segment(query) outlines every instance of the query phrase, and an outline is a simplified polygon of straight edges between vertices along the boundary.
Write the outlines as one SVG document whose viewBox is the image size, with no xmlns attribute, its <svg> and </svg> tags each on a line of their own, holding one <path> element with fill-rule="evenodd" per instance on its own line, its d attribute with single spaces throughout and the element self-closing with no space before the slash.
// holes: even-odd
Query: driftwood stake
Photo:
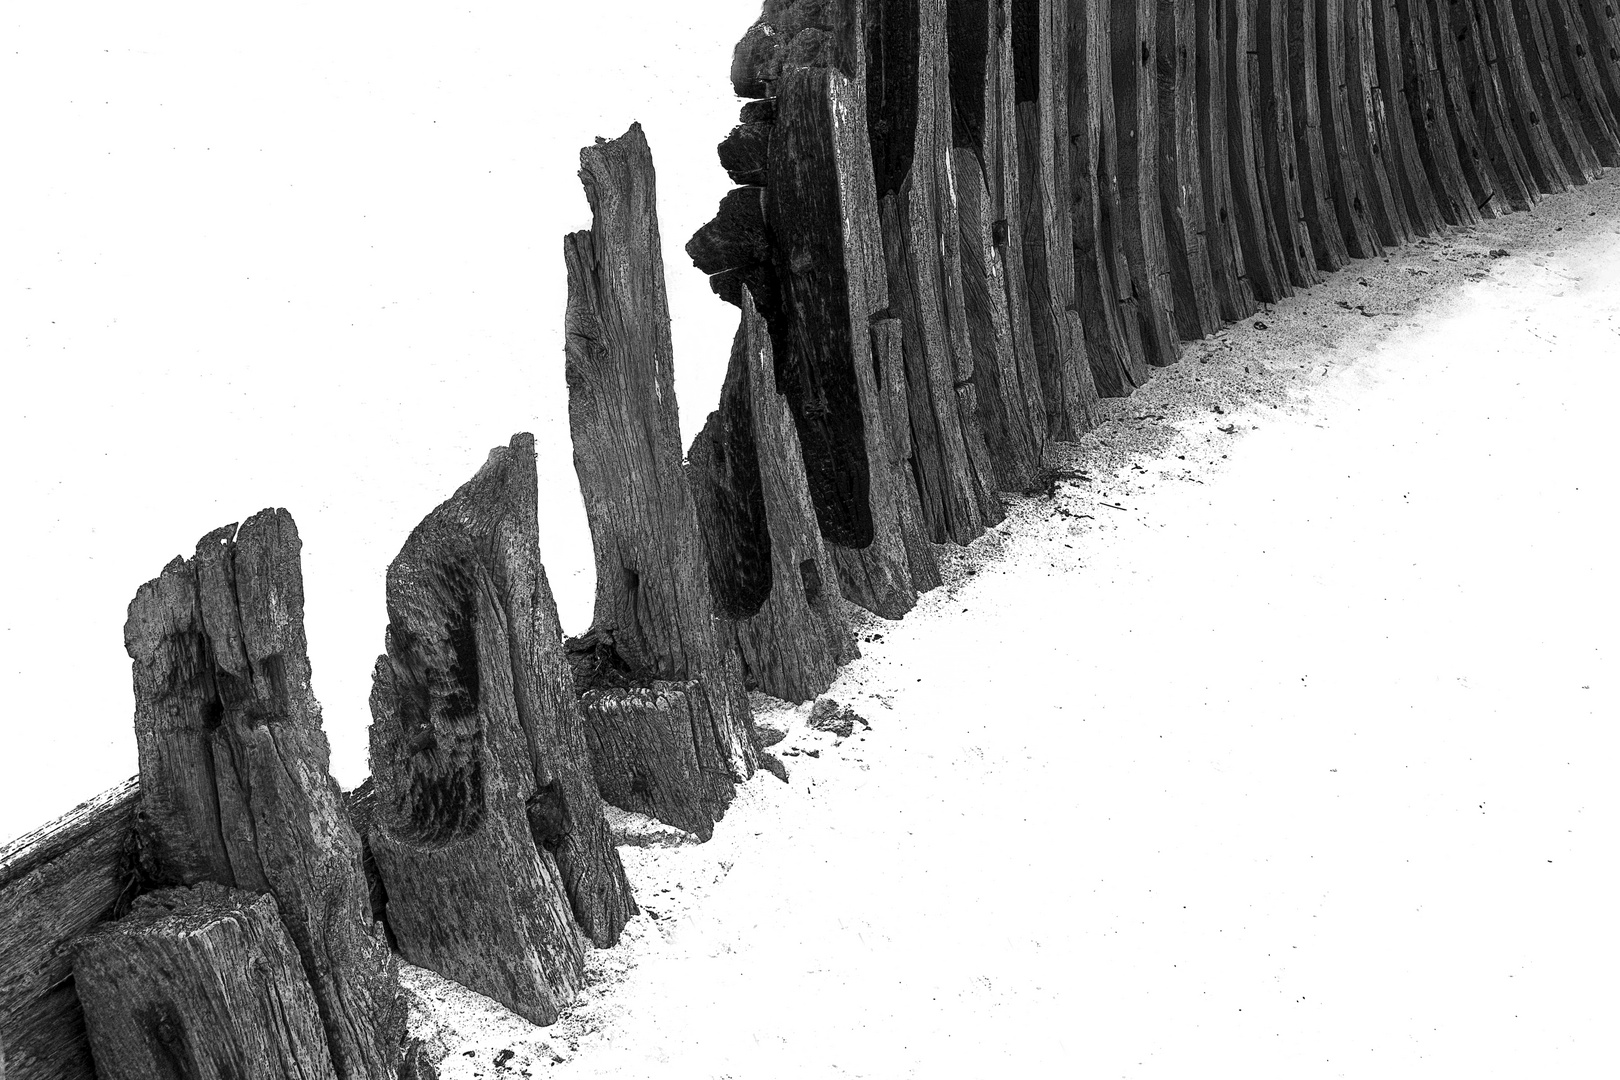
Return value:
<svg viewBox="0 0 1620 1080">
<path fill-rule="evenodd" d="M 746 288 L 742 295 L 742 314 L 719 404 L 688 452 L 688 469 L 705 538 L 709 570 L 717 606 L 741 654 L 747 685 L 796 703 L 816 697 L 830 686 L 840 665 L 859 655 L 839 606 L 833 569 L 811 505 L 798 436 L 786 402 L 776 388 L 776 369 L 768 330 Z"/>
<path fill-rule="evenodd" d="M 1157 0 L 1157 37 L 1159 144 L 1159 188 L 1178 333 L 1184 339 L 1199 339 L 1219 329 L 1221 320 L 1211 272 L 1208 233 L 1204 201 L 1204 182 L 1199 163 L 1199 134 L 1197 102 L 1197 30 L 1193 0 Z"/>
<path fill-rule="evenodd" d="M 1228 54 L 1225 48 L 1226 20 L 1223 0 L 1194 0 L 1193 10 L 1197 51 L 1195 100 L 1198 114 L 1199 164 L 1202 175 L 1212 278 L 1221 317 L 1227 321 L 1238 321 L 1253 313 L 1259 303 L 1248 278 L 1238 225 L 1228 130 Z"/>
<path fill-rule="evenodd" d="M 596 561 L 596 599 L 592 631 L 584 648 L 610 668 L 631 672 L 630 681 L 671 680 L 690 683 L 691 723 L 679 755 L 634 760 L 617 754 L 593 759 L 600 789 L 607 799 L 706 837 L 732 797 L 734 784 L 751 776 L 756 762 L 747 699 L 736 654 L 721 641 L 694 502 L 683 469 L 652 156 L 639 124 L 623 136 L 581 150 L 581 176 L 593 213 L 592 230 L 567 235 L 564 247 L 568 271 L 567 376 L 575 464 L 584 497 Z M 592 746 L 611 744 L 649 751 L 667 745 L 668 729 L 653 743 L 602 726 L 626 722 L 624 710 L 598 708 L 586 701 L 588 736 Z M 695 761 L 699 786 L 680 795 L 672 774 L 654 787 L 640 779 L 671 770 L 686 777 L 685 759 Z M 579 689 L 613 689 L 585 680 Z M 663 802 L 639 793 L 663 792 Z M 593 660 L 586 673 L 604 668 Z"/>
<path fill-rule="evenodd" d="M 131 601 L 124 640 L 133 664 L 142 795 L 141 824 L 148 877 L 158 883 L 186 885 L 207 882 L 273 894 L 309 975 L 339 1078 L 379 1080 L 394 1068 L 402 1022 L 395 964 L 370 916 L 359 839 L 349 822 L 341 793 L 328 772 L 329 751 L 312 687 L 303 626 L 303 595 L 297 527 L 286 510 L 267 510 L 203 537 L 192 560 L 176 559 Z"/>
<path fill-rule="evenodd" d="M 95 932 L 77 944 L 73 965 L 100 1080 L 336 1080 L 316 1004 L 299 957 L 271 897 L 233 890 L 209 883 L 190 889 L 165 890 L 141 898 L 130 915 Z"/>
</svg>

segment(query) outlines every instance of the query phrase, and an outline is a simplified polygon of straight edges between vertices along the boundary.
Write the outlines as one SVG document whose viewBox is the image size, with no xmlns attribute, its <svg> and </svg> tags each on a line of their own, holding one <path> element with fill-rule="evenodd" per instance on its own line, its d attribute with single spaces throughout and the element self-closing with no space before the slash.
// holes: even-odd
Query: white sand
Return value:
<svg viewBox="0 0 1620 1080">
<path fill-rule="evenodd" d="M 1055 499 L 1017 498 L 1006 525 L 951 561 L 950 581 L 901 623 L 863 622 L 864 653 L 831 691 L 871 720 L 872 732 L 843 741 L 804 729 L 808 706 L 785 715 L 791 785 L 756 777 L 706 846 L 623 851 L 644 909 L 619 949 L 596 955 L 598 985 L 562 1024 L 535 1030 L 470 996 L 436 1007 L 448 1079 L 554 1072 L 579 1078 L 1611 1076 L 1616 1064 L 1616 746 L 1613 414 L 1620 357 L 1620 184 L 1608 180 L 1526 214 L 1346 269 L 1328 283 L 1204 344 L 1133 399 L 1108 405 L 1117 419 L 1061 455 L 1060 467 L 1088 476 L 1058 483 Z"/>
</svg>

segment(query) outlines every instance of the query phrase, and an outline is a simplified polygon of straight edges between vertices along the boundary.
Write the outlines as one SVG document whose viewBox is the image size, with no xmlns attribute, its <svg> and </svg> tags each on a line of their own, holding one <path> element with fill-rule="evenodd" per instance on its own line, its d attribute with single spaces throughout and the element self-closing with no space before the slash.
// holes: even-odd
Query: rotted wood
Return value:
<svg viewBox="0 0 1620 1080">
<path fill-rule="evenodd" d="M 1286 0 L 1260 0 L 1256 20 L 1256 39 L 1261 91 L 1257 99 L 1262 122 L 1265 169 L 1286 272 L 1293 286 L 1305 289 L 1321 280 L 1307 219 L 1297 146 L 1297 125 L 1291 97 L 1291 57 Z"/>
<path fill-rule="evenodd" d="M 776 370 L 768 328 L 745 291 L 742 315 L 718 406 L 688 451 L 687 466 L 705 539 L 711 583 L 720 614 L 741 655 L 746 685 L 786 700 L 800 702 L 814 698 L 831 686 L 840 665 L 858 656 L 853 636 L 838 606 L 831 563 L 811 505 L 798 436 L 786 401 L 776 389 Z"/>
<path fill-rule="evenodd" d="M 1601 174 L 1602 165 L 1576 114 L 1572 91 L 1556 52 L 1556 44 L 1546 6 L 1538 0 L 1503 0 L 1510 7 L 1518 28 L 1530 75 L 1543 108 L 1542 114 L 1552 138 L 1574 183 L 1583 184 Z"/>
<path fill-rule="evenodd" d="M 1119 153 L 1118 164 L 1123 221 L 1122 235 L 1136 293 L 1145 354 L 1150 365 L 1168 366 L 1179 358 L 1174 296 L 1159 188 L 1159 78 L 1157 20 L 1157 0 L 1112 0 L 1111 61 Z"/>
<path fill-rule="evenodd" d="M 1302 209 L 1318 268 L 1331 273 L 1348 263 L 1349 256 L 1339 224 L 1332 191 L 1336 179 L 1330 169 L 1322 139 L 1320 86 L 1317 69 L 1316 28 L 1319 6 L 1314 0 L 1286 0 L 1289 77 L 1288 84 Z"/>
<path fill-rule="evenodd" d="M 1239 321 L 1254 312 L 1259 304 L 1247 274 L 1238 223 L 1229 144 L 1228 55 L 1225 47 L 1226 15 L 1224 0 L 1193 0 L 1196 43 L 1196 83 L 1195 100 L 1198 117 L 1199 167 L 1202 176 L 1209 257 L 1218 310 L 1224 321 Z"/>
<path fill-rule="evenodd" d="M 1354 258 L 1370 258 L 1383 252 L 1373 218 L 1369 176 L 1365 177 L 1354 139 L 1349 100 L 1349 84 L 1353 73 L 1345 25 L 1349 0 L 1326 0 L 1317 12 L 1317 64 L 1324 150 L 1333 182 L 1329 187 L 1348 253 Z"/>
<path fill-rule="evenodd" d="M 336 1080 L 322 1021 L 300 957 L 271 897 L 207 883 L 190 888 L 164 890 L 140 897 L 129 915 L 94 932 L 75 945 L 73 965 L 100 1080 Z"/>
<path fill-rule="evenodd" d="M 207 882 L 274 895 L 313 988 L 338 1077 L 377 1080 L 395 1070 L 403 1021 L 395 962 L 371 916 L 358 836 L 351 827 L 342 793 L 329 774 L 329 750 L 312 686 L 304 632 L 300 537 L 286 510 L 267 510 L 202 537 L 191 560 L 176 559 L 135 594 L 125 628 L 125 647 L 133 662 L 136 736 L 140 762 L 142 871 L 152 883 L 185 885 Z"/>
<path fill-rule="evenodd" d="M 1520 38 L 1518 24 L 1511 10 L 1510 0 L 1471 0 L 1479 23 L 1488 29 L 1503 89 L 1508 118 L 1517 137 L 1533 183 L 1541 193 L 1565 192 L 1574 184 L 1555 141 L 1553 132 L 1555 123 L 1543 105 L 1531 72 L 1527 51 Z"/>
<path fill-rule="evenodd" d="M 1469 99 L 1467 82 L 1458 50 L 1451 12 L 1453 0 L 1428 0 L 1435 30 L 1434 42 L 1449 108 L 1448 112 L 1463 174 L 1468 182 L 1476 208 L 1485 217 L 1498 217 L 1510 210 L 1502 180 L 1498 176 L 1485 148 L 1481 120 L 1476 114 L 1475 103 Z"/>
<path fill-rule="evenodd" d="M 1573 91 L 1574 113 L 1601 164 L 1607 167 L 1620 166 L 1620 122 L 1612 109 L 1596 64 L 1585 21 L 1576 9 L 1576 5 L 1587 0 L 1544 0 L 1557 55 L 1561 58 L 1566 81 Z"/>
<path fill-rule="evenodd" d="M 583 954 L 576 922 L 602 944 L 611 944 L 635 908 L 602 813 L 552 599 L 539 554 L 533 437 L 521 434 L 493 452 L 475 476 L 415 527 L 386 574 L 387 652 L 377 662 L 371 699 L 371 769 L 376 796 L 370 846 L 387 895 L 388 923 L 405 958 L 494 998 L 535 1023 L 550 1023 L 583 983 Z"/>
<path fill-rule="evenodd" d="M 1384 103 L 1388 135 L 1385 145 L 1386 158 L 1391 170 L 1391 180 L 1406 210 L 1407 219 L 1416 235 L 1435 235 L 1445 223 L 1420 152 L 1408 97 L 1411 90 L 1406 73 L 1400 28 L 1394 0 L 1372 0 L 1371 8 L 1377 76 Z"/>
<path fill-rule="evenodd" d="M 1096 385 L 1103 396 L 1124 396 L 1147 381 L 1150 373 L 1143 341 L 1140 303 L 1123 243 L 1124 217 L 1118 175 L 1117 117 L 1112 86 L 1109 3 L 1068 0 L 1065 5 L 1064 72 L 1068 104 L 1070 213 L 1075 252 L 1077 306 Z M 1013 46 L 1023 86 L 1040 86 L 1039 73 L 1050 69 L 1053 48 L 1051 8 L 1040 0 L 1015 0 Z M 1020 104 L 1020 130 L 1037 111 L 1029 98 Z"/>
<path fill-rule="evenodd" d="M 869 139 L 864 81 L 831 66 L 794 68 L 780 81 L 766 203 L 772 238 L 772 263 L 782 287 L 776 313 L 759 302 L 772 334 L 778 386 L 788 401 L 800 438 L 812 500 L 844 597 L 884 618 L 898 619 L 914 605 L 916 596 L 940 583 L 938 564 L 927 539 L 913 473 L 910 426 L 903 357 L 874 345 L 890 341 L 888 288 Z"/>
<path fill-rule="evenodd" d="M 1202 175 L 1199 165 L 1198 111 L 1196 102 L 1197 44 L 1194 0 L 1157 0 L 1158 113 L 1159 121 L 1159 190 L 1178 334 L 1188 341 L 1209 335 L 1220 327 L 1221 319 L 1210 267 Z"/>
<path fill-rule="evenodd" d="M 1459 158 L 1457 140 L 1453 137 L 1447 97 L 1439 66 L 1438 52 L 1433 42 L 1435 31 L 1429 5 L 1423 0 L 1396 0 L 1393 21 L 1402 35 L 1403 59 L 1407 81 L 1405 94 L 1420 157 L 1422 161 L 1443 220 L 1452 226 L 1476 223 L 1481 216 Z"/>
<path fill-rule="evenodd" d="M 13 1080 L 90 1080 L 95 1076 L 79 993 L 72 976 L 71 942 L 99 924 L 126 913 L 141 884 L 134 829 L 140 799 L 138 781 L 132 779 L 82 804 L 60 818 L 0 848 L 0 1048 L 5 1076 Z"/>
<path fill-rule="evenodd" d="M 1350 142 L 1360 165 L 1363 184 L 1376 237 L 1386 249 L 1409 243 L 1415 234 L 1398 191 L 1398 180 L 1393 174 L 1389 151 L 1392 144 L 1386 101 L 1378 75 L 1372 5 L 1382 0 L 1342 0 L 1345 9 L 1346 83 Z"/>
<path fill-rule="evenodd" d="M 1261 80 L 1256 31 L 1258 0 L 1222 0 L 1223 26 L 1221 35 L 1227 64 L 1228 145 L 1232 175 L 1235 215 L 1243 252 L 1247 278 L 1259 301 L 1274 302 L 1293 293 L 1283 259 L 1282 242 L 1272 211 L 1262 140 L 1267 136 L 1260 115 Z"/>
<path fill-rule="evenodd" d="M 1003 518 L 1004 509 L 994 492 L 988 453 L 980 427 L 960 254 L 961 232 L 953 190 L 950 153 L 950 103 L 945 0 L 875 0 L 868 12 L 868 120 L 891 311 L 902 321 L 914 465 L 927 536 L 935 542 L 969 543 Z"/>
<path fill-rule="evenodd" d="M 1574 0 L 1573 5 L 1577 13 L 1584 18 L 1587 31 L 1587 40 L 1595 69 L 1606 96 L 1611 114 L 1620 116 L 1620 15 L 1613 0 Z"/>
<path fill-rule="evenodd" d="M 592 630 L 638 678 L 688 680 L 699 686 L 690 737 L 705 783 L 695 796 L 701 814 L 668 823 L 706 835 L 732 797 L 734 783 L 749 778 L 756 765 L 749 709 L 736 653 L 724 645 L 717 621 L 692 494 L 684 477 L 652 158 L 640 125 L 633 124 L 624 136 L 582 149 L 580 176 L 592 209 L 592 229 L 564 238 L 569 290 L 566 318 L 566 371 L 575 464 L 584 498 L 596 561 L 596 594 Z M 670 808 L 639 802 L 623 808 L 660 816 Z M 648 759 L 640 767 L 656 772 L 664 763 Z M 606 762 L 595 761 L 599 785 Z"/>
<path fill-rule="evenodd" d="M 1008 4 L 1011 0 L 950 0 L 947 11 L 952 112 L 952 164 L 960 226 L 964 296 L 978 397 L 980 421 L 998 490 L 1021 491 L 1036 483 L 1048 435 L 1046 399 L 1030 313 L 1030 301 L 1023 258 L 1023 229 Z M 1083 353 L 1077 357 L 1071 351 L 1052 356 L 1054 412 L 1080 431 L 1091 425 L 1089 406 L 1073 376 L 1079 372 L 1090 385 L 1090 372 Z"/>
<path fill-rule="evenodd" d="M 1503 200 L 1514 210 L 1529 210 L 1540 195 L 1511 121 L 1489 27 L 1480 25 L 1475 5 L 1469 0 L 1448 0 L 1453 50 L 1459 59 L 1461 76 L 1478 123 L 1482 149 L 1499 184 Z"/>
</svg>

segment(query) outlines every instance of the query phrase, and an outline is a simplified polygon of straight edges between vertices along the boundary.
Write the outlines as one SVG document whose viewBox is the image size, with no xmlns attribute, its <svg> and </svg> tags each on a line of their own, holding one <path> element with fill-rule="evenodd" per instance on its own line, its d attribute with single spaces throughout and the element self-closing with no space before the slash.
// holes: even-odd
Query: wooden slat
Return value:
<svg viewBox="0 0 1620 1080">
<path fill-rule="evenodd" d="M 1221 321 L 1210 265 L 1203 179 L 1199 162 L 1199 115 L 1197 105 L 1197 29 L 1194 0 L 1158 0 L 1157 32 L 1159 144 L 1159 190 L 1178 333 L 1189 341 L 1215 332 Z"/>
<path fill-rule="evenodd" d="M 1287 277 L 1295 287 L 1306 288 L 1321 280 L 1308 224 L 1296 137 L 1299 122 L 1291 99 L 1291 61 L 1286 0 L 1261 0 L 1257 11 L 1256 40 L 1261 90 L 1257 100 L 1264 132 L 1263 143 L 1267 180 Z"/>
<path fill-rule="evenodd" d="M 1459 162 L 1470 189 L 1475 206 L 1484 217 L 1500 216 L 1511 209 L 1505 185 L 1490 157 L 1483 132 L 1486 126 L 1483 107 L 1477 111 L 1471 96 L 1457 41 L 1459 30 L 1452 9 L 1454 0 L 1427 0 L 1435 28 L 1434 40 Z"/>
<path fill-rule="evenodd" d="M 1235 214 L 1248 280 L 1259 300 L 1271 303 L 1293 294 L 1283 259 L 1281 239 L 1273 216 L 1265 163 L 1264 139 L 1266 134 L 1260 111 L 1261 80 L 1256 31 L 1258 0 L 1221 0 L 1224 19 L 1221 36 L 1227 64 L 1227 125 Z"/>
<path fill-rule="evenodd" d="M 1202 176 L 1209 256 L 1218 309 L 1222 318 L 1230 322 L 1245 318 L 1259 306 L 1248 276 L 1239 232 L 1228 131 L 1228 55 L 1225 45 L 1225 0 L 1193 0 L 1196 46 L 1195 105 L 1198 119 L 1199 165 Z"/>
<path fill-rule="evenodd" d="M 1319 6 L 1316 0 L 1286 0 L 1290 99 L 1294 123 L 1297 162 L 1302 209 L 1319 269 L 1331 272 L 1345 265 L 1350 257 L 1339 225 L 1332 192 L 1333 179 L 1322 140 L 1322 110 L 1317 65 L 1317 22 Z"/>
<path fill-rule="evenodd" d="M 1462 168 L 1449 117 L 1449 109 L 1435 45 L 1433 21 L 1426 0 L 1396 0 L 1395 19 L 1402 37 L 1403 61 L 1407 77 L 1406 102 L 1421 159 L 1430 182 L 1443 220 L 1449 225 L 1465 225 L 1479 221 L 1480 213 Z"/>
<path fill-rule="evenodd" d="M 1539 96 L 1516 20 L 1511 11 L 1511 0 L 1470 0 L 1474 8 L 1477 22 L 1488 31 L 1503 91 L 1506 113 L 1516 135 L 1533 184 L 1542 193 L 1562 192 L 1570 188 L 1573 182 L 1554 141 L 1553 125 Z"/>
<path fill-rule="evenodd" d="M 1393 184 L 1406 209 L 1407 219 L 1416 235 L 1433 235 L 1445 224 L 1419 146 L 1409 100 L 1413 89 L 1408 79 L 1395 0 L 1371 0 L 1374 52 L 1389 134 L 1385 147 Z"/>
<path fill-rule="evenodd" d="M 1388 112 L 1378 73 L 1372 6 L 1378 0 L 1344 0 L 1348 118 L 1350 139 L 1360 165 L 1364 191 L 1369 201 L 1371 218 L 1379 243 L 1391 248 L 1410 241 L 1414 233 L 1402 199 L 1398 196 L 1398 184 L 1388 152 L 1393 140 L 1388 123 Z"/>
<path fill-rule="evenodd" d="M 1576 0 L 1544 0 L 1556 53 L 1562 63 L 1566 81 L 1571 86 L 1575 114 L 1600 162 L 1609 167 L 1620 165 L 1620 126 L 1594 61 L 1592 46 L 1585 21 L 1575 9 Z"/>
</svg>

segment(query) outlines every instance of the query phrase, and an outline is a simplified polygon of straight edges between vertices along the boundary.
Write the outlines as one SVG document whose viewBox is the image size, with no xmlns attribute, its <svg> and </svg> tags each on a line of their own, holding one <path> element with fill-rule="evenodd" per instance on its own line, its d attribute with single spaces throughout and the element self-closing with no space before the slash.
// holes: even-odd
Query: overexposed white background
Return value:
<svg viewBox="0 0 1620 1080">
<path fill-rule="evenodd" d="M 0 14 L 0 325 L 5 597 L 0 609 L 0 841 L 27 830 L 136 771 L 128 661 L 121 641 L 127 603 L 137 588 L 206 532 L 271 505 L 289 508 L 302 532 L 309 646 L 338 779 L 349 786 L 364 777 L 370 667 L 382 644 L 384 571 L 412 527 L 515 431 L 534 431 L 539 452 L 542 546 L 566 630 L 579 632 L 590 622 L 590 546 L 568 444 L 562 330 L 566 294 L 560 237 L 590 223 L 577 172 L 579 147 L 642 122 L 655 155 L 683 429 L 688 441 L 716 400 L 735 319 L 681 249 L 730 186 L 713 149 L 737 118 L 728 77 L 731 47 L 759 12 L 758 0 L 573 4 L 284 3 L 254 7 L 165 1 L 150 4 L 20 3 Z"/>
</svg>

